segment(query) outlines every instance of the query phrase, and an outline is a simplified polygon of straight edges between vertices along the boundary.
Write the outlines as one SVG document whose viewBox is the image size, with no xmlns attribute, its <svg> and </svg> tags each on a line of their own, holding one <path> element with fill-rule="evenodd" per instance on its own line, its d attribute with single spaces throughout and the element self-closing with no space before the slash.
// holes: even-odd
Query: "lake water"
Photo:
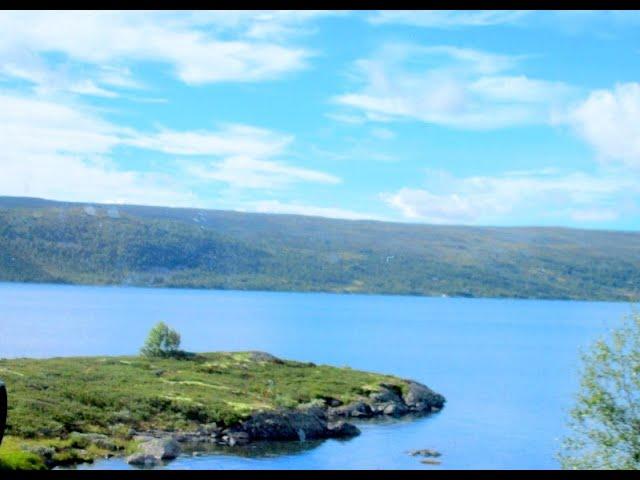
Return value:
<svg viewBox="0 0 640 480">
<path fill-rule="evenodd" d="M 421 381 L 447 397 L 446 407 L 438 414 L 417 420 L 359 424 L 363 434 L 349 441 L 297 442 L 265 448 L 254 446 L 234 454 L 221 449 L 199 457 L 182 456 L 165 468 L 208 469 L 348 469 L 521 468 L 525 469 L 558 468 L 554 458 L 578 382 L 579 351 L 631 311 L 629 303 L 434 298 L 387 296 L 188 290 L 12 284 L 0 283 L 0 357 L 32 357 L 136 354 L 151 326 L 162 319 L 182 333 L 183 348 L 193 351 L 238 350 L 263 350 L 285 358 L 389 373 Z M 427 448 L 442 452 L 440 466 L 423 465 L 406 451 Z M 79 468 L 130 468 L 123 460 L 114 459 Z"/>
</svg>

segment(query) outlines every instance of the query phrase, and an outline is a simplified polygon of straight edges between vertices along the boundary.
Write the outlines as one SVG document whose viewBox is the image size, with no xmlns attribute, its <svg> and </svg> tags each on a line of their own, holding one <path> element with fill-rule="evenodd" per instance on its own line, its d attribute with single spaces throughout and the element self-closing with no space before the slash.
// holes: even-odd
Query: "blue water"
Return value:
<svg viewBox="0 0 640 480">
<path fill-rule="evenodd" d="M 185 349 L 193 351 L 237 350 L 263 350 L 286 358 L 389 373 L 421 381 L 446 396 L 447 404 L 440 414 L 414 421 L 398 421 L 383 425 L 372 423 L 361 424 L 362 435 L 349 441 L 328 440 L 319 444 L 302 444 L 277 452 L 242 452 L 242 456 L 219 450 L 200 457 L 182 456 L 166 468 L 223 469 L 425 468 L 558 468 L 554 456 L 564 431 L 565 418 L 578 384 L 579 351 L 632 310 L 630 305 L 622 303 L 434 298 L 383 296 L 188 290 L 10 284 L 0 284 L 0 357 L 135 354 L 151 326 L 161 319 L 180 331 Z M 440 466 L 423 465 L 406 451 L 425 448 L 441 451 Z M 121 459 L 98 462 L 90 468 L 129 468 Z"/>
</svg>

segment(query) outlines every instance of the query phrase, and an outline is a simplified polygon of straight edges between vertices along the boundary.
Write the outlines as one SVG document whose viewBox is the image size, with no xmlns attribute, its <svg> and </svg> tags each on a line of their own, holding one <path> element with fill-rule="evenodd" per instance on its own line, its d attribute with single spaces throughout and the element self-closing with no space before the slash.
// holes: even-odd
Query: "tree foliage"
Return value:
<svg viewBox="0 0 640 480">
<path fill-rule="evenodd" d="M 178 332 L 170 328 L 163 322 L 158 322 L 151 330 L 141 351 L 142 354 L 147 357 L 174 357 L 180 355 L 180 350 L 179 349 L 181 340 L 180 335 Z"/>
<path fill-rule="evenodd" d="M 544 298 L 639 301 L 640 267 L 640 232 L 589 231 L 557 228 L 509 228 L 419 225 L 341 220 L 328 218 L 155 207 L 82 205 L 61 203 L 6 197 L 0 197 L 0 281 L 226 289 L 401 294 L 434 296 Z"/>
<path fill-rule="evenodd" d="M 640 313 L 636 312 L 623 320 L 623 324 L 611 333 L 610 338 L 598 340 L 583 357 L 583 368 L 581 386 L 575 407 L 571 411 L 570 423 L 571 433 L 565 440 L 562 451 L 559 457 L 563 468 L 576 469 L 640 469 Z"/>
</svg>

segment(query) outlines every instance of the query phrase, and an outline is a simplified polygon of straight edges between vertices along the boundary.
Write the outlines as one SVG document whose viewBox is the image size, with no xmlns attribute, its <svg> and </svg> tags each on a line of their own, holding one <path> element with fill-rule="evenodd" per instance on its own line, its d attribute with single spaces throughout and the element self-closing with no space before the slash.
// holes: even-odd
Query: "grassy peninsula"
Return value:
<svg viewBox="0 0 640 480">
<path fill-rule="evenodd" d="M 9 394 L 8 435 L 0 448 L 0 469 L 48 468 L 54 465 L 78 463 L 110 455 L 127 455 L 137 448 L 134 432 L 156 431 L 195 431 L 200 426 L 215 423 L 220 428 L 232 426 L 259 411 L 294 410 L 316 404 L 348 405 L 369 398 L 385 388 L 397 389 L 399 394 L 407 393 L 412 382 L 392 376 L 302 362 L 282 360 L 260 352 L 218 352 L 197 354 L 187 358 L 146 358 L 142 356 L 53 358 L 49 359 L 0 359 L 0 375 L 6 382 Z"/>
</svg>

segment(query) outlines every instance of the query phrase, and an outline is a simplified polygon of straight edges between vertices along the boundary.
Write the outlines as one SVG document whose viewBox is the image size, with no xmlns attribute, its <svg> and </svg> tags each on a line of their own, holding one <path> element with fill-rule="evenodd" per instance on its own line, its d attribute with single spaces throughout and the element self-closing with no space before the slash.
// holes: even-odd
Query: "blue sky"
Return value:
<svg viewBox="0 0 640 480">
<path fill-rule="evenodd" d="M 409 222 L 484 225 L 546 225 L 635 230 L 640 227 L 640 12 L 425 11 L 345 12 L 64 12 L 0 12 L 0 195 L 36 196 L 60 200 L 129 203 L 318 215 L 341 218 L 365 218 Z"/>
</svg>

